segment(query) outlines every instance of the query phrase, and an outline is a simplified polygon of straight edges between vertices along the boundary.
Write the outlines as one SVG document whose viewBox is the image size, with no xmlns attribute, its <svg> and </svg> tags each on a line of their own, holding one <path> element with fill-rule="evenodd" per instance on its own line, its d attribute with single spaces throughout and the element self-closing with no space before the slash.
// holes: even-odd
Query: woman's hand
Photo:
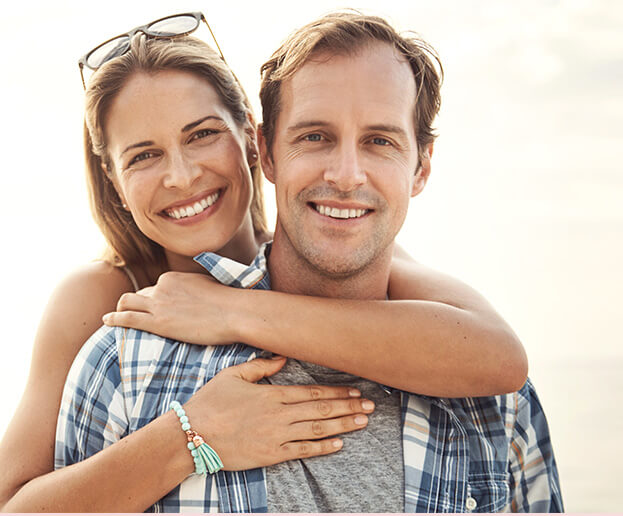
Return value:
<svg viewBox="0 0 623 516">
<path fill-rule="evenodd" d="M 230 344 L 236 340 L 229 322 L 235 314 L 235 304 L 228 304 L 228 300 L 238 293 L 236 289 L 220 284 L 206 274 L 167 272 L 160 276 L 156 285 L 142 289 L 135 293 L 126 293 L 119 299 L 116 312 L 105 314 L 102 319 L 106 325 L 134 328 L 177 340 L 196 344 L 209 345 Z"/>
<path fill-rule="evenodd" d="M 184 406 L 193 428 L 219 455 L 226 470 L 242 470 L 270 465 L 289 460 L 333 453 L 342 448 L 342 440 L 330 436 L 364 428 L 367 424 L 368 416 L 374 409 L 373 401 L 361 399 L 359 390 L 348 387 L 334 387 L 315 385 L 288 386 L 256 384 L 260 379 L 274 374 L 282 368 L 287 359 L 281 357 L 273 359 L 258 359 L 222 370 L 193 396 Z"/>
</svg>

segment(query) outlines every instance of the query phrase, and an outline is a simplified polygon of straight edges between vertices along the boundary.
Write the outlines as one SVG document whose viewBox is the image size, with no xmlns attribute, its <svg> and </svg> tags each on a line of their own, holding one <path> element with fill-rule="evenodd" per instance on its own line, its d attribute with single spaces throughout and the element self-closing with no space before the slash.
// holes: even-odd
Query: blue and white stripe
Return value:
<svg viewBox="0 0 623 516">
<path fill-rule="evenodd" d="M 528 381 L 521 391 L 504 396 L 460 399 L 441 399 L 402 392 L 402 398 L 406 512 L 559 512 L 563 511 L 557 471 L 545 418 L 532 384 Z M 78 354 L 68 376 L 63 396 L 57 429 L 55 464 L 57 469 L 82 460 L 142 427 L 168 410 L 170 402 L 175 399 L 183 403 L 222 369 L 256 358 L 260 350 L 241 344 L 214 347 L 192 345 L 129 329 L 103 327 L 95 333 Z M 215 476 L 192 475 L 150 508 L 151 512 L 267 512 L 265 472 L 262 468 L 238 472 L 220 471 Z M 222 283 L 241 288 L 270 289 L 270 281 L 266 265 L 266 245 L 249 267 L 210 253 L 203 253 L 195 259 Z"/>
</svg>

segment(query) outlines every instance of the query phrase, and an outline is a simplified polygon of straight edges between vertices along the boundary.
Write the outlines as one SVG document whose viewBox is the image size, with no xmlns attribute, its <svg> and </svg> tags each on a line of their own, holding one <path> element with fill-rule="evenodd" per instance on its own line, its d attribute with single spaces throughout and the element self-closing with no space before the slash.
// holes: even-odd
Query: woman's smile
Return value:
<svg viewBox="0 0 623 516">
<path fill-rule="evenodd" d="M 215 211 L 217 202 L 221 196 L 221 189 L 210 193 L 203 193 L 187 200 L 176 203 L 162 211 L 163 215 L 171 219 L 178 221 L 195 221 L 198 216 L 203 213 L 207 215 Z"/>
</svg>

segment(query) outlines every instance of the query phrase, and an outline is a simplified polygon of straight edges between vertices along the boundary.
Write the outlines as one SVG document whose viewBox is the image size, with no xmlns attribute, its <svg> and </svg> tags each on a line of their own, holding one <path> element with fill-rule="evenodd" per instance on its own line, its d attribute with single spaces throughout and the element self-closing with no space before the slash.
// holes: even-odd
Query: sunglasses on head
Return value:
<svg viewBox="0 0 623 516">
<path fill-rule="evenodd" d="M 223 54 L 207 21 L 201 12 L 193 12 L 173 15 L 165 17 L 135 28 L 123 34 L 114 37 L 100 44 L 78 60 L 83 86 L 86 90 L 86 85 L 82 68 L 86 67 L 95 71 L 105 63 L 116 57 L 123 55 L 129 51 L 131 39 L 135 34 L 140 32 L 151 38 L 162 38 L 169 39 L 188 35 L 196 30 L 203 20 L 208 28 L 221 58 L 225 61 Z"/>
</svg>

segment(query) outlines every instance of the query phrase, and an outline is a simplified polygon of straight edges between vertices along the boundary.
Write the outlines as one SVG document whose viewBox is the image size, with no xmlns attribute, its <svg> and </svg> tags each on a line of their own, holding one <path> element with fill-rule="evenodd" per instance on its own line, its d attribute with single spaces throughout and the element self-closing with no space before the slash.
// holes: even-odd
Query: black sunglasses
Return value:
<svg viewBox="0 0 623 516">
<path fill-rule="evenodd" d="M 225 61 L 222 51 L 207 21 L 201 12 L 192 12 L 173 15 L 165 17 L 135 28 L 123 34 L 114 37 L 97 46 L 78 60 L 83 86 L 86 89 L 83 71 L 84 66 L 92 70 L 96 70 L 108 61 L 116 57 L 123 55 L 129 51 L 131 38 L 136 34 L 140 32 L 151 38 L 173 38 L 187 35 L 195 31 L 203 20 L 208 28 L 221 58 Z"/>
</svg>

